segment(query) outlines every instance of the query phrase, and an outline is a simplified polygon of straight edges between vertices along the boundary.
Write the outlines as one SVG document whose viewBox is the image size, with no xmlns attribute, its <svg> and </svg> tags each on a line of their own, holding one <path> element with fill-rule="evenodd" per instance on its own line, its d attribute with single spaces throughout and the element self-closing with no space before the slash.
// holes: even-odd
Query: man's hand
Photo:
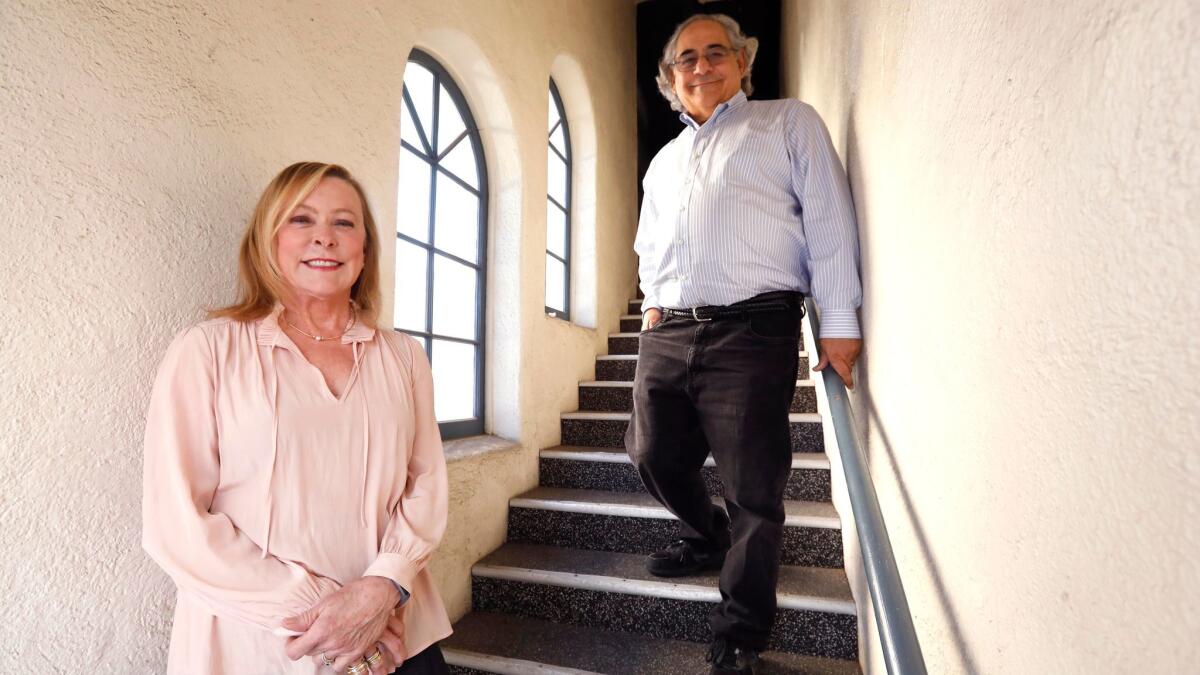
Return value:
<svg viewBox="0 0 1200 675">
<path fill-rule="evenodd" d="M 824 370 L 826 366 L 831 365 L 849 389 L 853 389 L 853 367 L 860 354 L 863 340 L 854 338 L 821 338 L 819 342 L 820 348 L 820 361 L 812 370 L 819 371 Z"/>
<path fill-rule="evenodd" d="M 324 597 L 309 609 L 296 616 L 285 618 L 282 623 L 283 628 L 303 632 L 300 636 L 288 639 L 286 654 L 293 661 L 307 655 L 319 660 L 322 653 L 333 662 L 333 670 L 341 672 L 366 655 L 373 653 L 374 647 L 389 626 L 388 622 L 399 599 L 399 592 L 391 581 L 382 577 L 368 576 L 359 579 Z"/>
<path fill-rule="evenodd" d="M 652 328 L 662 320 L 662 311 L 658 308 L 650 308 L 643 313 L 641 331 L 644 332 Z"/>
</svg>

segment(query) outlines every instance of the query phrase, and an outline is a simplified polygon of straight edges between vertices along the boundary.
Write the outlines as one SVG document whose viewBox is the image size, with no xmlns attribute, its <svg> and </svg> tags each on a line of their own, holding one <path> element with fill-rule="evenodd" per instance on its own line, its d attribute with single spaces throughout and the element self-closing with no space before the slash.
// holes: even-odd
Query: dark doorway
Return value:
<svg viewBox="0 0 1200 675">
<path fill-rule="evenodd" d="M 656 84 L 657 62 L 667 41 L 678 24 L 693 14 L 726 14 L 738 21 L 744 33 L 759 40 L 759 48 L 752 75 L 754 91 L 751 99 L 777 99 L 780 92 L 780 44 L 781 0 L 643 0 L 637 8 L 638 160 L 639 205 L 641 200 L 641 180 L 651 160 L 661 147 L 679 134 L 683 127 L 677 112 L 672 110 L 659 92 Z"/>
</svg>

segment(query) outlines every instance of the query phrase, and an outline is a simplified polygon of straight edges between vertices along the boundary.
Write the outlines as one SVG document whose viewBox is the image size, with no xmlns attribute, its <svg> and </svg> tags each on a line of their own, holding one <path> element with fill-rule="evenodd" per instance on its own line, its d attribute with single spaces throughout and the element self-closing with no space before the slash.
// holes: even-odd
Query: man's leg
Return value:
<svg viewBox="0 0 1200 675">
<path fill-rule="evenodd" d="M 687 391 L 687 366 L 696 326 L 694 322 L 668 319 L 640 336 L 639 355 L 633 390 L 633 415 L 625 438 L 626 448 L 648 492 L 681 520 L 681 539 L 701 553 L 722 552 L 730 545 L 726 514 L 712 504 L 700 474 L 708 450 L 698 426 L 697 416 Z"/>
<path fill-rule="evenodd" d="M 790 437 L 788 415 L 796 380 L 801 312 L 797 309 L 712 324 L 699 361 L 694 362 L 693 380 L 697 410 L 725 488 L 725 499 L 732 522 L 732 544 L 719 580 L 722 599 L 710 618 L 715 635 L 756 651 L 765 649 L 776 610 L 776 591 L 784 518 L 783 495 L 791 463 Z"/>
</svg>

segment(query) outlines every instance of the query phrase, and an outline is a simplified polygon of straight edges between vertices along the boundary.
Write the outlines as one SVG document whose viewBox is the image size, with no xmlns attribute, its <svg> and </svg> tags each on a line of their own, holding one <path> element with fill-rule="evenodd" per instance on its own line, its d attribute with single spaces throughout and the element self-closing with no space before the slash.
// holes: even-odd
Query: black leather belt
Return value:
<svg viewBox="0 0 1200 675">
<path fill-rule="evenodd" d="M 766 293 L 734 304 L 722 306 L 704 306 L 686 309 L 662 308 L 664 317 L 681 318 L 702 322 L 730 318 L 744 317 L 755 314 L 799 309 L 803 313 L 803 294 L 786 291 Z"/>
</svg>

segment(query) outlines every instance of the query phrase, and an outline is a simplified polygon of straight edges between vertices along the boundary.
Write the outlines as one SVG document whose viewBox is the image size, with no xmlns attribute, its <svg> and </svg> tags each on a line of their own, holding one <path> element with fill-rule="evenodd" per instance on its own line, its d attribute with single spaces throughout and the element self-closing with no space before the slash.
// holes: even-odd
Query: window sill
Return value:
<svg viewBox="0 0 1200 675">
<path fill-rule="evenodd" d="M 443 448 L 447 464 L 478 456 L 520 448 L 521 444 L 502 438 L 489 435 L 479 435 L 470 437 L 448 440 L 443 442 Z"/>
</svg>

